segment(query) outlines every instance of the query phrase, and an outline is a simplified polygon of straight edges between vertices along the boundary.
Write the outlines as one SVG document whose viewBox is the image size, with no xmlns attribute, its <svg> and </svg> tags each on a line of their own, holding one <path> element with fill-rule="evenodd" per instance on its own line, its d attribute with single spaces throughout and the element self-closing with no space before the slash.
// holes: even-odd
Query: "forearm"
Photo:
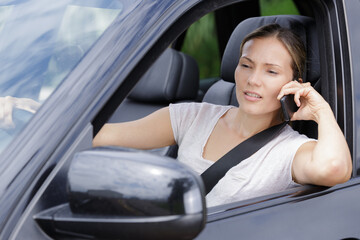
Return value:
<svg viewBox="0 0 360 240">
<path fill-rule="evenodd" d="M 95 137 L 93 141 L 93 147 L 104 146 L 117 146 L 133 148 L 142 149 L 149 149 L 154 148 L 153 143 L 155 142 L 149 139 L 146 131 L 141 131 L 141 128 L 138 128 L 134 122 L 124 122 L 126 123 L 106 124 L 103 127 Z"/>
<path fill-rule="evenodd" d="M 111 124 L 105 124 L 97 134 L 93 140 L 93 147 L 106 146 L 112 145 L 116 145 L 116 140 L 117 142 L 116 135 L 113 130 Z"/>
<path fill-rule="evenodd" d="M 105 124 L 93 140 L 93 146 L 105 146 L 109 145 L 127 147 L 141 149 L 150 149 L 163 147 L 175 144 L 173 133 L 170 121 L 170 117 L 168 108 L 163 108 L 142 119 L 129 122 L 110 124 Z"/>
<path fill-rule="evenodd" d="M 318 141 L 313 151 L 312 158 L 312 164 L 319 174 L 319 181 L 323 181 L 329 186 L 346 181 L 350 178 L 352 170 L 352 165 L 350 152 L 347 143 L 343 134 L 337 123 L 329 105 L 320 110 L 315 116 L 315 120 L 318 124 Z"/>
</svg>

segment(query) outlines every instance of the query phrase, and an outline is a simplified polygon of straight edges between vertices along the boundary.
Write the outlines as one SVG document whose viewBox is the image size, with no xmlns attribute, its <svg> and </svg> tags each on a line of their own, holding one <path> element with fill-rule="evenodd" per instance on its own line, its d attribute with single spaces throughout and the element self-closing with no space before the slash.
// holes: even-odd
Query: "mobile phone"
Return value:
<svg viewBox="0 0 360 240">
<path fill-rule="evenodd" d="M 296 104 L 294 100 L 294 95 L 292 94 L 288 95 L 283 96 L 281 99 L 280 99 L 282 111 L 283 111 L 284 120 L 288 122 L 296 111 L 298 110 L 298 106 Z"/>
</svg>

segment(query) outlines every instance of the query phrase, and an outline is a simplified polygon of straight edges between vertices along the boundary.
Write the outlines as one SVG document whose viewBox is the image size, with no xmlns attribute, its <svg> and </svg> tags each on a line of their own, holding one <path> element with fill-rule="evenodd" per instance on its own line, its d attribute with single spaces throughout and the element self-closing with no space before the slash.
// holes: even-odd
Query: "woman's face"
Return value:
<svg viewBox="0 0 360 240">
<path fill-rule="evenodd" d="M 282 86 L 292 80 L 293 72 L 291 66 L 292 60 L 290 54 L 282 43 L 274 37 L 268 37 L 249 40 L 244 44 L 239 63 L 235 71 L 236 91 L 239 108 L 248 114 L 255 115 L 260 115 L 277 114 L 281 106 L 277 96 L 279 93 Z"/>
</svg>

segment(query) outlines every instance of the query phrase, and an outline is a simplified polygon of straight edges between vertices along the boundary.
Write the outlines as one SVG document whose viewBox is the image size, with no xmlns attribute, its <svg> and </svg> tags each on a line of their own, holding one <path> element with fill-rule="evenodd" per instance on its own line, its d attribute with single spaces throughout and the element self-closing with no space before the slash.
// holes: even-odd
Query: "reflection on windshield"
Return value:
<svg viewBox="0 0 360 240">
<path fill-rule="evenodd" d="M 11 11 L 13 7 L 13 5 L 9 5 L 11 6 L 1 6 L 0 9 L 0 33 L 2 30 L 4 25 L 7 20 L 7 19 L 11 13 Z"/>
<path fill-rule="evenodd" d="M 119 12 L 119 10 L 74 6 L 67 6 L 63 19 L 57 35 L 56 46 L 49 62 L 48 69 L 46 72 L 46 78 L 40 92 L 39 100 L 41 101 L 45 100 L 54 89 L 64 78 L 81 58 L 84 54 L 115 18 Z M 90 23 L 85 26 L 84 23 Z"/>
<path fill-rule="evenodd" d="M 90 48 L 122 11 L 122 5 L 120 1 L 97 0 L 85 1 L 78 0 L 74 1 L 67 0 L 61 1 L 54 1 L 50 4 L 44 0 L 37 0 L 33 1 L 23 1 L 7 6 L 0 6 L 0 62 L 1 66 L 0 71 L 0 152 L 10 141 L 27 123 L 38 108 L 51 94 L 55 89 L 78 63 Z"/>
</svg>

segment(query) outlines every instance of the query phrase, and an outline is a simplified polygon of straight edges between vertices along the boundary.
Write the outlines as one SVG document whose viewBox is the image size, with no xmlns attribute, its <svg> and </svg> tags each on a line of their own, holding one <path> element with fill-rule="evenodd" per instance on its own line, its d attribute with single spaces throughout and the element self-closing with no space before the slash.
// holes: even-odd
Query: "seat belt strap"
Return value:
<svg viewBox="0 0 360 240">
<path fill-rule="evenodd" d="M 236 146 L 213 164 L 206 170 L 201 174 L 205 187 L 206 193 L 207 195 L 218 182 L 226 173 L 229 169 L 237 165 L 243 160 L 248 158 L 277 136 L 287 123 L 286 121 L 282 123 L 274 126 L 264 130 L 258 133 L 244 141 Z"/>
</svg>

